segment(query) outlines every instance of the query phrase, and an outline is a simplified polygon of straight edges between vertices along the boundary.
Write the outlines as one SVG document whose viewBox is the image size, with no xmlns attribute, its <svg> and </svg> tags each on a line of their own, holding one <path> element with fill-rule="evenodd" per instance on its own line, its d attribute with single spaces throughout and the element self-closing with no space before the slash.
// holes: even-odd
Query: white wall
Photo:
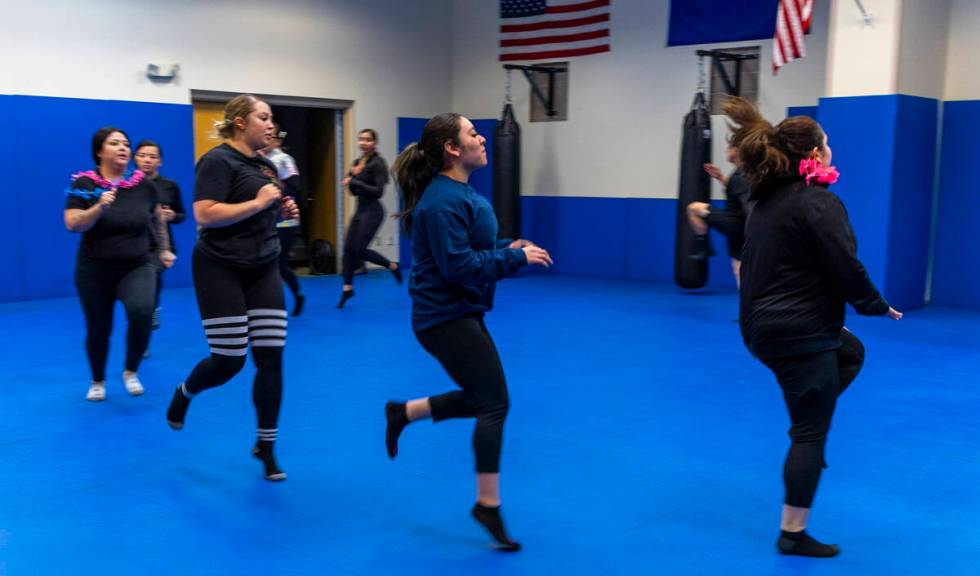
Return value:
<svg viewBox="0 0 980 576">
<path fill-rule="evenodd" d="M 522 126 L 522 194 L 533 195 L 676 198 L 682 118 L 689 108 L 698 77 L 696 51 L 700 46 L 666 48 L 669 0 L 619 1 L 612 3 L 611 53 L 571 60 L 568 122 L 532 123 L 528 122 L 528 85 L 522 74 L 513 73 L 513 95 L 517 117 Z M 505 75 L 497 58 L 497 3 L 484 0 L 453 0 L 453 109 L 476 118 L 499 117 L 504 97 Z M 771 75 L 771 39 L 731 45 L 761 45 L 760 104 L 764 113 L 773 120 L 783 119 L 787 105 L 815 105 L 824 92 L 828 7 L 824 1 L 817 5 L 812 32 L 807 38 L 807 58 L 786 65 L 775 78 Z M 716 160 L 723 159 L 724 123 L 716 116 Z"/>
<path fill-rule="evenodd" d="M 32 0 L 28 2 L 3 2 L 5 31 L 0 36 L 0 93 L 189 104 L 191 89 L 353 100 L 354 128 L 371 127 L 380 132 L 381 153 L 391 162 L 396 152 L 396 117 L 401 116 L 432 116 L 451 105 L 449 0 L 406 1 L 400 0 L 278 0 L 274 2 L 250 0 L 88 0 Z M 146 64 L 162 60 L 176 61 L 181 65 L 179 79 L 173 84 L 154 84 L 145 77 Z M 380 236 L 396 236 L 396 223 L 388 218 Z M 395 194 L 390 189 L 386 197 L 389 214 L 396 210 Z M 389 257 L 396 257 L 396 246 L 384 250 Z"/>
<path fill-rule="evenodd" d="M 945 79 L 950 0 L 902 0 L 901 33 L 898 67 L 898 93 L 938 99 L 943 99 Z"/>
<path fill-rule="evenodd" d="M 863 5 L 873 18 L 871 26 L 865 23 L 856 4 L 849 0 L 832 0 L 830 35 L 828 52 L 827 95 L 832 97 L 895 94 L 898 86 L 898 65 L 901 34 L 901 0 L 862 0 Z"/>
<path fill-rule="evenodd" d="M 976 0 L 950 0 L 948 35 L 949 40 L 946 57 L 945 92 L 945 100 L 957 100 L 980 99 L 980 74 L 977 60 L 980 53 L 980 3 Z"/>
</svg>

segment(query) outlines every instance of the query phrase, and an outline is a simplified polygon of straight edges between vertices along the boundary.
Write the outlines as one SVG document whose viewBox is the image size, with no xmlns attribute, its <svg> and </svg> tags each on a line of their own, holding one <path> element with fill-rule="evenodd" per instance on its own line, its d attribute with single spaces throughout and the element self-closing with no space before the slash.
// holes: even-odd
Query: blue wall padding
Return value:
<svg viewBox="0 0 980 576">
<path fill-rule="evenodd" d="M 79 235 L 67 232 L 63 222 L 64 192 L 73 173 L 94 168 L 90 146 L 92 134 L 101 127 L 110 124 L 126 131 L 134 145 L 143 138 L 155 139 L 164 148 L 165 164 L 161 172 L 180 184 L 186 209 L 191 210 L 194 176 L 192 106 L 186 105 L 26 96 L 4 96 L 7 111 L 0 127 L 11 137 L 0 151 L 13 169 L 13 179 L 7 185 L 19 208 L 3 229 L 3 255 L 8 263 L 8 276 L 0 291 L 1 301 L 40 299 L 75 295 L 73 273 Z M 175 241 L 180 250 L 176 267 L 167 273 L 165 287 L 190 286 L 190 256 L 195 237 L 195 226 L 190 215 L 188 220 L 174 228 Z"/>
<path fill-rule="evenodd" d="M 818 120 L 818 114 L 819 106 L 795 106 L 787 108 L 787 117 L 798 116 L 807 116 Z"/>
<path fill-rule="evenodd" d="M 18 134 L 15 130 L 15 115 L 12 109 L 15 98 L 11 96 L 0 96 L 0 108 L 6 112 L 0 116 L 0 131 L 7 136 L 0 139 L 0 156 L 3 160 L 4 193 L 8 196 L 5 205 L 6 216 L 4 224 L 0 228 L 0 260 L 4 267 L 3 281 L 0 281 L 0 302 L 24 300 L 24 246 L 29 244 L 30 240 L 24 238 L 24 222 L 37 222 L 48 219 L 50 215 L 40 213 L 37 208 L 28 203 L 26 212 L 22 196 L 27 196 L 22 179 L 23 169 L 19 156 L 22 152 L 15 154 L 18 144 L 25 143 L 33 150 L 33 155 L 39 159 L 48 159 L 57 152 L 44 143 L 33 139 L 31 134 Z"/>
<path fill-rule="evenodd" d="M 556 263 L 549 273 L 590 277 L 670 283 L 673 277 L 673 246 L 677 199 L 525 196 L 522 200 L 524 236 L 549 250 Z M 712 231 L 711 240 L 716 254 L 709 262 L 709 289 L 734 289 L 735 284 L 731 271 L 725 238 Z M 716 207 L 720 209 L 724 204 L 716 202 Z"/>
<path fill-rule="evenodd" d="M 910 309 L 924 306 L 927 277 L 935 175 L 939 102 L 935 99 L 898 95 L 897 124 L 888 245 L 888 266 L 885 284 L 890 302 Z"/>
<path fill-rule="evenodd" d="M 934 100 L 903 95 L 821 98 L 819 116 L 833 150 L 833 162 L 841 172 L 841 180 L 830 188 L 844 200 L 858 241 L 858 253 L 873 280 L 895 308 L 911 309 L 924 305 L 933 187 L 938 102 Z"/>
<path fill-rule="evenodd" d="M 939 202 L 932 287 L 932 303 L 944 305 L 980 309 L 980 202 L 978 198 L 978 167 L 980 163 L 980 141 L 975 132 L 980 123 L 980 101 L 945 101 L 943 111 L 942 150 Z"/>
</svg>

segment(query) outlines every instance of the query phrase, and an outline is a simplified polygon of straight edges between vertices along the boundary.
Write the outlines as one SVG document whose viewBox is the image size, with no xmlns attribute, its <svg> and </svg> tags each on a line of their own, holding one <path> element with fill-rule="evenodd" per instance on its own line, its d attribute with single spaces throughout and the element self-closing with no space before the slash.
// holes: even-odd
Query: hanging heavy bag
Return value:
<svg viewBox="0 0 980 576">
<path fill-rule="evenodd" d="M 521 237 L 520 182 L 521 177 L 520 166 L 520 127 L 514 118 L 512 106 L 508 103 L 504 108 L 500 119 L 497 123 L 494 131 L 493 154 L 493 204 L 499 227 L 498 237 L 515 239 Z"/>
<path fill-rule="evenodd" d="M 702 167 L 711 161 L 711 123 L 703 92 L 698 91 L 695 96 L 691 109 L 684 119 L 676 223 L 674 265 L 674 282 L 682 288 L 691 289 L 703 287 L 708 280 L 707 237 L 698 238 L 689 226 L 686 209 L 691 202 L 710 202 L 710 177 Z"/>
</svg>

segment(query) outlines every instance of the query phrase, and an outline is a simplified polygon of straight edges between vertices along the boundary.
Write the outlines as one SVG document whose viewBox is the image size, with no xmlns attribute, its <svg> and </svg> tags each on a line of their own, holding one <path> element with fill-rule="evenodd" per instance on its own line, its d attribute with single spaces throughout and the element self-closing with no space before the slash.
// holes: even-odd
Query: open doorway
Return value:
<svg viewBox="0 0 980 576">
<path fill-rule="evenodd" d="M 286 133 L 282 149 L 295 159 L 300 175 L 300 193 L 296 199 L 301 211 L 299 239 L 290 253 L 290 263 L 299 273 L 332 274 L 338 271 L 343 238 L 344 202 L 339 183 L 345 154 L 345 144 L 349 139 L 344 121 L 345 112 L 352 104 L 348 101 L 342 101 L 256 94 L 272 107 L 274 119 Z M 214 128 L 214 123 L 223 119 L 223 106 L 237 94 L 221 92 L 192 91 L 195 147 L 195 161 L 212 148 L 222 142 Z"/>
</svg>

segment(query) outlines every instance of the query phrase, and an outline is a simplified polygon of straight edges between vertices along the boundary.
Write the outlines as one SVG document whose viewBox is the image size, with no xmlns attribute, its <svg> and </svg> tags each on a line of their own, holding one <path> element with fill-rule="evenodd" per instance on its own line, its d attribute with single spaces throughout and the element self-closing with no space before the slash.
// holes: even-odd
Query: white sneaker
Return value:
<svg viewBox="0 0 980 576">
<path fill-rule="evenodd" d="M 138 396 L 144 394 L 144 389 L 136 374 L 134 374 L 127 376 L 124 373 L 123 377 L 123 381 L 127 392 L 132 396 Z"/>
<path fill-rule="evenodd" d="M 102 401 L 106 398 L 104 381 L 100 383 L 92 382 L 86 396 L 86 400 L 94 402 Z"/>
</svg>

